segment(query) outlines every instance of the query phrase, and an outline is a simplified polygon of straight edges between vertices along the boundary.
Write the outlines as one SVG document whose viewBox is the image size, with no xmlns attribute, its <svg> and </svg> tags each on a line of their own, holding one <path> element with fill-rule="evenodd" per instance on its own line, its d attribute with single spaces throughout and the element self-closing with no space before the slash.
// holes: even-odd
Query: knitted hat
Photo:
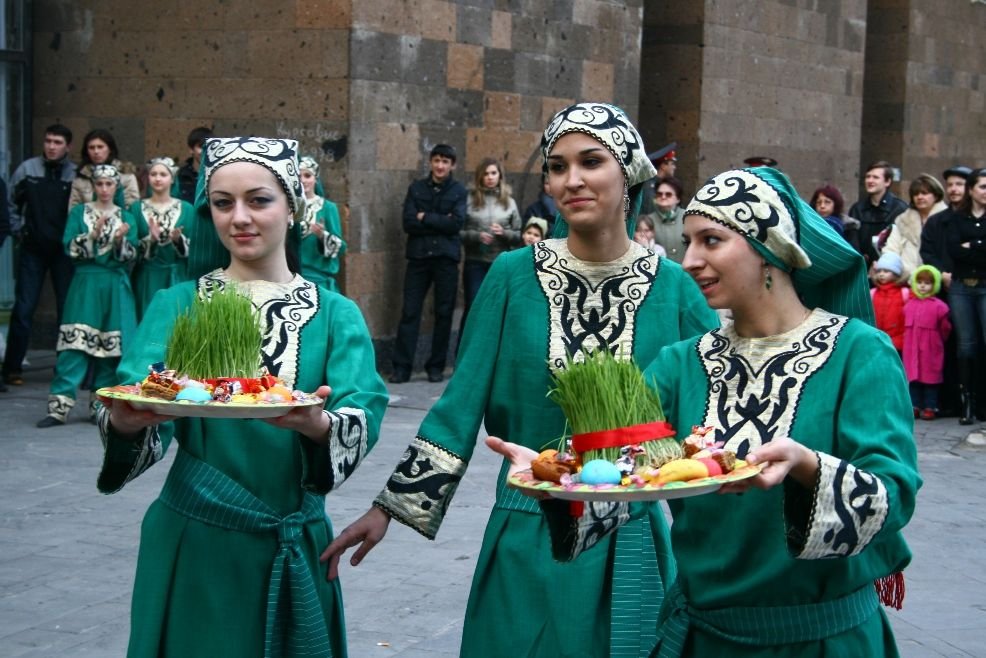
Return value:
<svg viewBox="0 0 986 658">
<path fill-rule="evenodd" d="M 898 277 L 902 275 L 903 271 L 903 264 L 901 258 L 896 253 L 890 252 L 884 252 L 876 262 L 874 268 L 876 270 L 886 270 L 892 272 Z"/>
<path fill-rule="evenodd" d="M 614 156 L 624 175 L 630 202 L 630 207 L 626 218 L 628 235 L 632 236 L 642 196 L 642 189 L 634 189 L 642 183 L 656 176 L 657 171 L 646 153 L 641 137 L 623 110 L 613 105 L 597 102 L 572 105 L 558 112 L 549 123 L 542 136 L 541 147 L 544 174 L 548 172 L 548 158 L 557 140 L 567 134 L 575 132 L 585 134 L 600 142 Z M 553 238 L 567 237 L 568 225 L 561 216 L 554 226 Z"/>
<path fill-rule="evenodd" d="M 543 238 L 548 238 L 548 222 L 540 217 L 532 216 L 525 223 L 522 230 L 525 231 L 531 226 L 537 227 L 540 231 Z"/>
<path fill-rule="evenodd" d="M 257 164 L 269 170 L 280 184 L 287 197 L 288 203 L 295 221 L 300 221 L 304 216 L 305 203 L 303 190 L 300 179 L 297 152 L 298 143 L 294 140 L 250 137 L 234 137 L 232 138 L 211 138 L 204 141 L 199 180 L 197 185 L 195 206 L 199 214 L 206 217 L 210 216 L 208 190 L 210 179 L 218 168 L 234 162 L 248 162 Z"/>
<path fill-rule="evenodd" d="M 940 291 L 941 285 L 941 274 L 939 270 L 933 266 L 928 264 L 917 267 L 910 278 L 910 286 L 913 294 L 920 299 L 931 297 L 935 295 Z M 919 293 L 917 289 L 917 282 L 918 276 L 923 273 L 931 274 L 933 283 L 932 290 L 926 294 Z"/>
<path fill-rule="evenodd" d="M 790 180 L 782 173 L 772 168 L 763 167 L 727 171 L 708 180 L 687 206 L 685 215 L 701 215 L 742 234 L 756 251 L 772 265 L 790 273 L 795 289 L 808 307 L 819 307 L 833 313 L 858 318 L 873 324 L 873 311 L 866 275 L 865 261 L 832 227 L 801 199 Z"/>
</svg>

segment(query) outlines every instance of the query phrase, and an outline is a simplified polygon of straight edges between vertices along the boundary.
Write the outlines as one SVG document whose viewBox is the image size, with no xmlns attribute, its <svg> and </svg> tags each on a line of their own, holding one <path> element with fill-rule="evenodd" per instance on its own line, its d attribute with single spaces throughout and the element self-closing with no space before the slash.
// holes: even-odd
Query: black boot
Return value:
<svg viewBox="0 0 986 658">
<path fill-rule="evenodd" d="M 958 422 L 962 425 L 972 425 L 975 419 L 975 396 L 973 378 L 974 359 L 960 358 L 959 365 L 960 418 Z"/>
</svg>

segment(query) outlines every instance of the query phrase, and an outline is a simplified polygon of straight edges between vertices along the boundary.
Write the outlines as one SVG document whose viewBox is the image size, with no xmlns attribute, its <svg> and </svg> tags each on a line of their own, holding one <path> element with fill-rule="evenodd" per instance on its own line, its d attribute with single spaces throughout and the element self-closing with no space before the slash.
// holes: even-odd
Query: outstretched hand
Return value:
<svg viewBox="0 0 986 658">
<path fill-rule="evenodd" d="M 332 581 L 338 577 L 338 565 L 340 559 L 347 549 L 359 544 L 359 548 L 354 552 L 350 560 L 351 566 L 355 567 L 359 565 L 363 559 L 384 537 L 389 527 L 390 517 L 382 510 L 374 506 L 370 510 L 340 533 L 320 555 L 319 562 L 328 562 L 327 580 Z"/>
<path fill-rule="evenodd" d="M 788 437 L 781 437 L 762 445 L 746 456 L 746 462 L 751 465 L 764 464 L 761 473 L 751 478 L 724 485 L 718 492 L 723 493 L 741 493 L 752 487 L 766 490 L 780 484 L 789 476 L 807 489 L 813 488 L 818 468 L 818 458 L 814 451 Z"/>
<path fill-rule="evenodd" d="M 318 405 L 311 405 L 293 409 L 283 416 L 263 419 L 268 423 L 277 427 L 288 429 L 298 432 L 315 442 L 323 444 L 327 442 L 330 421 L 323 412 L 323 408 Z M 331 387 L 324 385 L 315 390 L 314 395 L 325 400 L 331 395 Z"/>
<path fill-rule="evenodd" d="M 148 427 L 173 420 L 174 416 L 158 414 L 147 410 L 140 410 L 133 407 L 126 401 L 99 396 L 100 401 L 110 414 L 109 423 L 118 434 L 124 437 L 136 437 Z"/>
<path fill-rule="evenodd" d="M 531 467 L 531 462 L 539 455 L 536 451 L 521 445 L 504 441 L 496 436 L 488 436 L 485 441 L 487 446 L 492 450 L 500 454 L 509 461 L 511 465 L 508 472 L 508 476 Z"/>
</svg>

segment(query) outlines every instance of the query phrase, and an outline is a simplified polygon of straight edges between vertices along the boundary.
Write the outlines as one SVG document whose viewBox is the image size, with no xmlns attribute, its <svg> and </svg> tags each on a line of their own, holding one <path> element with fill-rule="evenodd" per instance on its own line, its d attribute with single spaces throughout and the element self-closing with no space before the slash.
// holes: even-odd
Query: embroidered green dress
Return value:
<svg viewBox="0 0 986 658">
<path fill-rule="evenodd" d="M 141 319 L 155 292 L 172 286 L 184 280 L 190 242 L 186 232 L 191 222 L 195 220 L 194 211 L 191 205 L 179 199 L 173 199 L 167 206 L 159 208 L 150 203 L 149 198 L 131 204 L 129 210 L 137 227 L 139 240 L 138 261 L 132 275 L 138 320 Z M 150 233 L 150 221 L 155 222 L 160 229 L 159 237 L 156 241 Z M 176 228 L 182 231 L 180 242 L 176 243 L 171 240 L 171 233 Z"/>
<path fill-rule="evenodd" d="M 566 355 L 604 346 L 648 363 L 662 346 L 716 326 L 716 319 L 691 279 L 677 266 L 633 242 L 624 257 L 608 263 L 589 263 L 571 256 L 565 240 L 551 240 L 500 255 L 494 262 L 469 315 L 454 374 L 443 396 L 432 408 L 387 485 L 373 504 L 433 540 L 471 457 L 481 422 L 490 434 L 537 449 L 553 446 L 566 430 L 563 414 L 547 397 L 551 371 L 564 365 Z M 496 502 L 488 523 L 469 598 L 460 655 L 487 658 L 502 656 L 645 656 L 653 645 L 656 616 L 666 583 L 674 579 L 665 521 L 658 505 L 636 506 L 633 523 L 606 542 L 607 546 L 566 565 L 553 560 L 547 529 L 536 502 L 504 488 L 505 467 L 499 475 Z M 630 588 L 611 587 L 614 576 L 632 580 Z"/>
<path fill-rule="evenodd" d="M 160 498 L 151 505 L 143 521 L 133 601 L 129 656 L 346 656 L 345 633 L 340 585 L 326 582 L 326 570 L 317 557 L 332 538 L 332 527 L 324 512 L 324 495 L 344 483 L 375 443 L 387 401 L 386 388 L 377 374 L 371 340 L 361 314 L 353 303 L 298 276 L 288 283 L 240 282 L 236 288 L 250 296 L 265 322 L 262 362 L 291 387 L 311 392 L 326 382 L 333 392 L 325 407 L 332 423 L 327 447 L 260 420 L 181 419 L 149 429 L 137 442 L 129 442 L 112 434 L 105 410 L 99 420 L 106 451 L 97 487 L 105 493 L 114 493 L 160 459 L 174 438 L 178 454 Z M 122 382 L 142 380 L 150 364 L 164 359 L 166 342 L 176 316 L 188 307 L 196 294 L 229 281 L 220 270 L 195 283 L 187 282 L 156 294 L 118 372 Z M 201 493 L 210 487 L 201 473 L 225 485 L 209 498 Z M 237 505 L 249 508 L 233 522 L 224 514 Z M 230 499 L 231 489 L 250 505 Z M 309 599 L 299 593 L 301 585 L 308 587 Z M 220 504 L 223 514 L 209 509 Z"/>
<path fill-rule="evenodd" d="M 58 359 L 48 398 L 48 415 L 64 422 L 75 401 L 76 390 L 82 383 L 90 366 L 94 368 L 94 384 L 96 388 L 114 384 L 114 372 L 124 347 L 133 334 L 136 324 L 133 295 L 129 279 L 129 268 L 136 256 L 137 231 L 130 216 L 116 207 L 104 214 L 90 202 L 76 205 L 70 211 L 63 237 L 64 248 L 76 267 L 63 310 L 57 343 Z M 112 237 L 122 224 L 128 224 L 131 228 L 118 246 Z M 92 230 L 102 213 L 107 216 L 101 232 L 94 240 L 91 236 Z"/>
<path fill-rule="evenodd" d="M 671 533 L 679 576 L 663 603 L 656 656 L 720 656 L 790 658 L 833 656 L 897 656 L 889 620 L 880 608 L 874 582 L 903 569 L 912 557 L 900 531 L 913 513 L 919 481 L 907 386 L 899 358 L 886 336 L 864 322 L 816 310 L 799 327 L 778 336 L 751 339 L 739 337 L 730 326 L 666 348 L 646 371 L 647 378 L 656 378 L 668 418 L 676 427 L 715 426 L 717 438 L 741 457 L 776 437 L 789 436 L 817 452 L 820 474 L 811 492 L 791 481 L 766 491 L 753 489 L 741 496 L 713 494 L 669 501 L 674 518 Z M 556 500 L 545 505 L 555 526 L 556 552 L 571 556 L 626 521 L 626 505 L 587 504 L 591 512 L 574 525 Z"/>
<path fill-rule="evenodd" d="M 307 279 L 324 286 L 330 290 L 338 292 L 339 288 L 335 278 L 340 269 L 341 259 L 346 250 L 346 244 L 342 237 L 340 214 L 335 203 L 317 195 L 306 200 L 305 218 L 300 222 L 301 233 L 299 251 L 302 273 Z M 322 236 L 318 235 L 311 229 L 316 223 L 323 228 Z"/>
<path fill-rule="evenodd" d="M 766 491 L 752 490 L 742 495 L 709 495 L 672 501 L 672 542 L 677 560 L 681 604 L 687 602 L 693 623 L 681 624 L 689 615 L 666 604 L 664 634 L 671 645 L 685 628 L 684 656 L 897 656 L 888 619 L 876 602 L 874 581 L 904 569 L 912 556 L 900 532 L 913 513 L 919 482 L 907 384 L 899 358 L 886 337 L 866 323 L 816 309 L 802 325 L 777 337 L 741 339 L 730 327 L 666 349 L 646 372 L 657 379 L 669 419 L 678 426 L 713 425 L 720 429 L 717 438 L 740 457 L 775 437 L 789 436 L 818 453 L 820 472 L 813 492 L 791 482 Z M 813 603 L 808 622 L 789 607 Z M 744 637 L 752 647 L 724 635 Z"/>
</svg>

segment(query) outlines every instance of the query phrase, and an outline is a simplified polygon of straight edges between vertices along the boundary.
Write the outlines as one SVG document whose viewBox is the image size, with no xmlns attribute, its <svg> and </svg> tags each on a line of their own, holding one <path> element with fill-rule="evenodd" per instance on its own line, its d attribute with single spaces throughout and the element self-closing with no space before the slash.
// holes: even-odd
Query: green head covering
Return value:
<svg viewBox="0 0 986 658">
<path fill-rule="evenodd" d="M 305 207 L 304 194 L 300 179 L 297 151 L 298 143 L 294 140 L 247 137 L 234 137 L 232 138 L 208 138 L 204 143 L 195 200 L 195 207 L 199 214 L 205 217 L 211 217 L 208 196 L 208 188 L 211 177 L 218 168 L 234 162 L 250 162 L 268 169 L 279 183 L 286 195 L 293 218 L 296 222 L 304 217 Z"/>
<path fill-rule="evenodd" d="M 573 132 L 583 133 L 600 142 L 616 159 L 625 177 L 629 205 L 626 218 L 628 236 L 632 237 L 642 200 L 642 183 L 656 176 L 657 172 L 647 155 L 641 137 L 623 110 L 611 104 L 597 102 L 571 105 L 557 113 L 548 124 L 542 136 L 541 147 L 543 162 L 543 174 L 547 175 L 548 156 L 559 138 Z M 568 236 L 568 226 L 563 217 L 557 213 L 552 237 L 561 238 Z"/>
<path fill-rule="evenodd" d="M 925 264 L 915 269 L 910 278 L 910 285 L 912 293 L 918 298 L 922 299 L 934 296 L 939 293 L 941 286 L 941 274 L 938 269 L 931 265 Z M 919 293 L 916 286 L 918 275 L 922 273 L 927 273 L 931 275 L 933 282 L 933 286 L 931 292 L 924 294 Z"/>
<path fill-rule="evenodd" d="M 784 174 L 772 167 L 729 170 L 708 180 L 687 207 L 684 213 L 704 216 L 742 234 L 758 253 L 771 264 L 791 274 L 795 289 L 808 307 L 819 307 L 830 312 L 860 319 L 874 325 L 874 319 L 864 259 L 834 229 L 800 198 L 791 182 Z"/>
</svg>

